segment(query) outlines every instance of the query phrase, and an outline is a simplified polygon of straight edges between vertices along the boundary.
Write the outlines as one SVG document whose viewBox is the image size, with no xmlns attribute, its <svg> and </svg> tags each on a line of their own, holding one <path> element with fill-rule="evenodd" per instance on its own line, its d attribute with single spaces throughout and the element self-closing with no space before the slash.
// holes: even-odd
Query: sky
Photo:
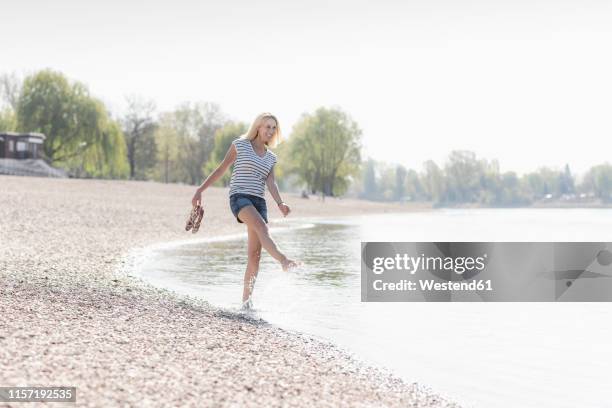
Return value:
<svg viewBox="0 0 612 408">
<path fill-rule="evenodd" d="M 574 173 L 582 173 L 595 164 L 611 161 L 612 116 L 612 1 L 511 0 L 497 1 L 428 0 L 408 1 L 239 1 L 215 2 L 187 0 L 159 1 L 85 1 L 67 0 L 43 1 L 21 0 L 0 5 L 3 29 L 0 38 L 0 73 L 16 73 L 21 76 L 49 67 L 88 85 L 91 93 L 105 102 L 114 115 L 122 114 L 128 94 L 155 100 L 159 111 L 171 110 L 184 101 L 216 101 L 230 119 L 251 122 L 262 110 L 276 113 L 286 136 L 303 113 L 310 113 L 320 106 L 337 107 L 349 114 L 362 128 L 363 156 L 420 170 L 424 161 L 432 159 L 441 165 L 452 150 L 471 150 L 481 158 L 498 159 L 502 171 L 530 172 L 541 166 L 562 168 L 567 162 Z"/>
</svg>

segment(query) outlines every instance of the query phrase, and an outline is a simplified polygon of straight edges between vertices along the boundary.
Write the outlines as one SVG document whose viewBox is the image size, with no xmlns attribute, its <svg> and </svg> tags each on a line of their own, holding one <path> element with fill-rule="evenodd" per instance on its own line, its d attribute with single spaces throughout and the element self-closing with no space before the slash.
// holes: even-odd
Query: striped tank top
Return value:
<svg viewBox="0 0 612 408">
<path fill-rule="evenodd" d="M 272 168 L 277 161 L 277 156 L 268 149 L 263 157 L 259 156 L 255 151 L 251 143 L 248 139 L 238 138 L 231 143 L 236 147 L 237 154 L 230 182 L 230 186 L 229 195 L 237 193 L 249 194 L 264 198 L 265 182 Z"/>
</svg>

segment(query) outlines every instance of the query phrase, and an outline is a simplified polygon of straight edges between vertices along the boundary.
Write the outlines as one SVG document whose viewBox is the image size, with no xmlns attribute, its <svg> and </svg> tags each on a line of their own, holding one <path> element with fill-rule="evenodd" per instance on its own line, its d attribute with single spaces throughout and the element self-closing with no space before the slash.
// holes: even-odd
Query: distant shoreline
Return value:
<svg viewBox="0 0 612 408">
<path fill-rule="evenodd" d="M 612 203 L 580 203 L 555 201 L 553 202 L 540 202 L 527 206 L 485 206 L 477 204 L 465 204 L 432 206 L 433 209 L 520 209 L 532 209 L 536 208 L 541 209 L 579 209 L 612 208 Z"/>
</svg>

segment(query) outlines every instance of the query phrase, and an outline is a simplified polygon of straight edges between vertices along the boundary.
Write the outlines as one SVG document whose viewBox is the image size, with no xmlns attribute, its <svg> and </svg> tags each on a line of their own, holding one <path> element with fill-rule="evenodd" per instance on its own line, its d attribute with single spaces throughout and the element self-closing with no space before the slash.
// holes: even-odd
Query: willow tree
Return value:
<svg viewBox="0 0 612 408">
<path fill-rule="evenodd" d="M 25 79 L 18 99 L 16 113 L 18 130 L 25 132 L 39 132 L 45 134 L 46 138 L 43 147 L 43 155 L 51 162 L 93 176 L 123 177 L 127 174 L 126 147 L 121 131 L 117 123 L 111 119 L 102 102 L 90 96 L 88 89 L 83 83 L 71 82 L 62 74 L 51 70 L 42 70 Z"/>
<path fill-rule="evenodd" d="M 129 167 L 127 159 L 127 148 L 122 130 L 119 123 L 111 119 L 106 113 L 105 108 L 99 101 L 95 101 L 97 113 L 91 113 L 97 117 L 98 122 L 95 128 L 98 133 L 93 138 L 93 142 L 87 144 L 80 155 L 68 161 L 69 167 L 73 168 L 76 166 L 83 171 L 85 175 L 97 177 L 126 178 L 129 174 Z"/>
<path fill-rule="evenodd" d="M 11 131 L 15 131 L 17 127 L 16 117 L 13 111 L 10 108 L 0 109 L 0 132 Z"/>
<path fill-rule="evenodd" d="M 358 174 L 361 162 L 360 147 L 361 131 L 356 123 L 345 113 L 338 109 L 319 108 L 312 114 L 304 114 L 300 120 L 294 127 L 290 141 L 290 156 L 292 163 L 292 170 L 308 187 L 314 195 L 319 191 L 325 195 L 341 195 L 346 191 L 352 178 Z"/>
</svg>

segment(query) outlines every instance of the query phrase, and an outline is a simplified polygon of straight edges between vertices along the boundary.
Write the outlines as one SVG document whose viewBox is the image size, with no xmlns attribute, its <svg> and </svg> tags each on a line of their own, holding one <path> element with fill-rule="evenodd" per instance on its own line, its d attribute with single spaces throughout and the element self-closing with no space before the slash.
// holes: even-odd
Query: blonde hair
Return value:
<svg viewBox="0 0 612 408">
<path fill-rule="evenodd" d="M 271 148 L 278 146 L 282 140 L 282 136 L 278 119 L 272 114 L 268 112 L 264 112 L 257 116 L 251 125 L 247 133 L 242 136 L 242 139 L 253 140 L 257 137 L 259 129 L 263 123 L 267 119 L 271 119 L 275 120 L 276 124 L 276 130 L 270 141 L 266 145 Z"/>
</svg>

